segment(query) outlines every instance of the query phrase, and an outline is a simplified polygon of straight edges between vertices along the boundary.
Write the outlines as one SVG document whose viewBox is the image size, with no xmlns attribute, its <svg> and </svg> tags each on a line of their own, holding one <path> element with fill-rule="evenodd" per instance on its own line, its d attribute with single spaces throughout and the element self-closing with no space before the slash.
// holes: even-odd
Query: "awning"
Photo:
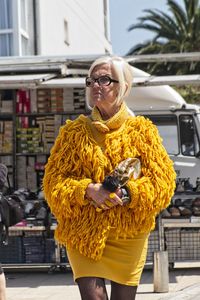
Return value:
<svg viewBox="0 0 200 300">
<path fill-rule="evenodd" d="M 185 75 L 163 76 L 143 76 L 139 77 L 135 76 L 133 80 L 133 86 L 135 87 L 139 87 L 162 86 L 175 86 L 187 84 L 193 85 L 197 85 L 200 84 L 200 74 L 195 74 L 197 75 Z M 59 88 L 70 87 L 74 88 L 75 87 L 79 87 L 84 88 L 85 86 L 85 78 L 81 77 L 71 78 L 67 77 L 65 78 L 55 78 L 41 83 L 41 87 L 46 88 Z"/>
<path fill-rule="evenodd" d="M 0 89 L 10 89 L 29 88 L 35 88 L 39 86 L 42 83 L 46 81 L 55 77 L 56 77 L 56 74 L 27 74 L 25 75 L 12 75 L 0 76 Z"/>
<path fill-rule="evenodd" d="M 190 85 L 199 85 L 200 83 L 200 76 L 199 74 L 195 74 L 193 75 L 182 75 L 162 76 L 154 76 L 142 77 L 138 77 L 134 78 L 133 85 L 138 87 L 141 86 L 156 86 L 167 85 L 178 86 L 187 84 Z"/>
<path fill-rule="evenodd" d="M 58 78 L 52 79 L 48 81 L 43 82 L 41 85 L 42 88 L 66 88 L 68 87 L 73 88 L 77 87 L 84 88 L 85 86 L 85 78 L 81 77 L 75 77 L 77 78 L 70 77 L 72 78 L 67 77 L 69 78 Z"/>
<path fill-rule="evenodd" d="M 77 88 L 75 87 L 84 88 L 85 86 L 85 77 L 70 77 L 56 78 L 58 74 L 41 74 L 5 75 L 0 76 L 0 89 L 8 89 L 31 88 Z M 134 87 L 142 88 L 153 86 L 164 86 L 162 85 L 171 86 L 175 86 L 187 84 L 195 85 L 200 84 L 200 74 L 190 75 L 186 75 L 164 76 L 142 76 L 135 74 L 133 82 Z"/>
</svg>

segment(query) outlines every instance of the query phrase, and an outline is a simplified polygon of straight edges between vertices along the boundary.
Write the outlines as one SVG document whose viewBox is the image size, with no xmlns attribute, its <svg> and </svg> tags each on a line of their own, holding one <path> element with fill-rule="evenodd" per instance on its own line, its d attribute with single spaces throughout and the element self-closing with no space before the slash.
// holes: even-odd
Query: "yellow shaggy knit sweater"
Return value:
<svg viewBox="0 0 200 300">
<path fill-rule="evenodd" d="M 81 115 L 75 121 L 68 120 L 65 125 L 61 127 L 59 134 L 53 147 L 45 169 L 45 174 L 43 182 L 45 197 L 58 222 L 55 237 L 59 243 L 64 245 L 69 249 L 76 249 L 82 254 L 95 260 L 100 260 L 110 229 L 115 228 L 116 236 L 133 237 L 140 233 L 147 233 L 154 229 L 156 215 L 163 209 L 168 206 L 175 189 L 175 174 L 172 163 L 163 145 L 156 126 L 149 120 L 141 116 L 129 116 L 125 105 L 122 105 L 121 110 L 113 117 L 107 121 L 103 121 L 97 109 L 93 109 L 91 118 Z M 85 192 L 88 184 L 92 182 L 97 183 L 102 182 L 105 176 L 111 172 L 120 162 L 129 157 L 139 157 L 142 167 L 142 176 L 136 180 L 130 180 L 127 185 L 131 196 L 131 202 L 123 206 L 118 206 L 98 213 L 95 208 L 86 197 Z"/>
</svg>

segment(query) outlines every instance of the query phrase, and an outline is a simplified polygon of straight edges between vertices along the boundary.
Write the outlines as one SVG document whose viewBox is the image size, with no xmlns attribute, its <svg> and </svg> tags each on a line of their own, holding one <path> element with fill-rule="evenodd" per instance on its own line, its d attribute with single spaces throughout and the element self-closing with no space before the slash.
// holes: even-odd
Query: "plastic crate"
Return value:
<svg viewBox="0 0 200 300">
<path fill-rule="evenodd" d="M 0 248 L 0 259 L 1 263 L 12 264 L 17 264 L 24 263 L 25 261 L 23 245 L 22 237 L 18 237 L 12 236 L 14 237 L 9 237 L 9 241 L 8 245 L 1 245 Z"/>
</svg>

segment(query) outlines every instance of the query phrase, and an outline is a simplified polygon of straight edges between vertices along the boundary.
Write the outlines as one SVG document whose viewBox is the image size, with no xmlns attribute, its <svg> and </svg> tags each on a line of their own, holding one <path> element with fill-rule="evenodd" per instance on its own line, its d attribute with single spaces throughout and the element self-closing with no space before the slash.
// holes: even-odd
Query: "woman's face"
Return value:
<svg viewBox="0 0 200 300">
<path fill-rule="evenodd" d="M 112 82 L 108 85 L 101 85 L 100 86 L 98 82 L 95 82 L 93 86 L 90 87 L 90 96 L 92 100 L 94 106 L 98 107 L 98 108 L 101 112 L 105 111 L 109 111 L 109 109 L 112 109 L 116 104 L 116 100 L 118 93 L 119 87 L 119 83 L 117 82 Z M 97 79 L 101 76 L 105 75 L 110 77 L 112 79 L 117 80 L 116 76 L 115 75 L 110 64 L 103 64 L 95 67 L 92 72 L 90 76 L 92 78 Z"/>
</svg>

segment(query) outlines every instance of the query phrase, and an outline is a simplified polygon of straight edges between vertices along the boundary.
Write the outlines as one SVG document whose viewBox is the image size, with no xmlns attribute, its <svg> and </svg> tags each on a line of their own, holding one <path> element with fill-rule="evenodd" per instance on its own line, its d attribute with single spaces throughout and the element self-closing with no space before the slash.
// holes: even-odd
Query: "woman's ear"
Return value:
<svg viewBox="0 0 200 300">
<path fill-rule="evenodd" d="M 127 92 L 128 88 L 128 83 L 126 81 L 125 86 L 126 86 L 125 93 Z"/>
<path fill-rule="evenodd" d="M 125 96 L 128 90 L 128 85 L 129 84 L 125 83 L 125 89 L 124 94 Z"/>
</svg>

